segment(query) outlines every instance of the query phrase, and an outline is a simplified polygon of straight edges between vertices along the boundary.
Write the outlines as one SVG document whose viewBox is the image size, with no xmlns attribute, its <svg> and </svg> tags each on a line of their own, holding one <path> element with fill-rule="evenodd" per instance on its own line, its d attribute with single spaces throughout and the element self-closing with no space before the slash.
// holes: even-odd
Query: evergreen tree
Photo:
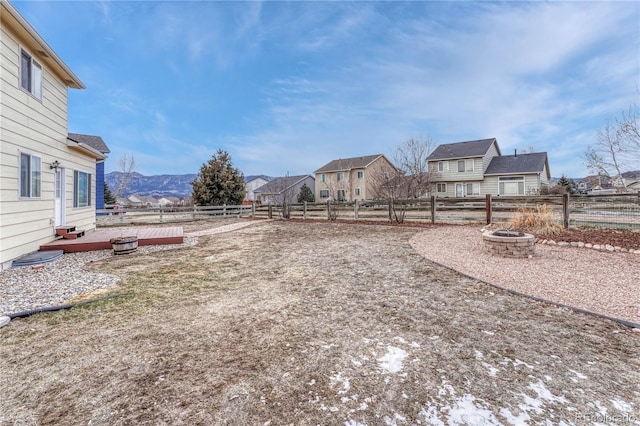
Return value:
<svg viewBox="0 0 640 426">
<path fill-rule="evenodd" d="M 577 191 L 577 187 L 574 181 L 563 174 L 559 179 L 556 186 L 564 188 L 564 193 L 575 194 Z"/>
<path fill-rule="evenodd" d="M 315 202 L 315 197 L 313 193 L 309 187 L 305 184 L 303 184 L 300 190 L 297 200 L 298 203 L 309 202 Z"/>
<path fill-rule="evenodd" d="M 113 205 L 117 203 L 116 197 L 114 196 L 106 182 L 104 182 L 104 204 L 107 205 Z"/>
<path fill-rule="evenodd" d="M 236 205 L 241 203 L 245 195 L 244 175 L 241 171 L 233 167 L 230 155 L 225 151 L 219 149 L 208 162 L 203 164 L 198 175 L 195 180 L 191 182 L 193 189 L 192 198 L 194 204 L 211 206 L 220 205 Z"/>
</svg>

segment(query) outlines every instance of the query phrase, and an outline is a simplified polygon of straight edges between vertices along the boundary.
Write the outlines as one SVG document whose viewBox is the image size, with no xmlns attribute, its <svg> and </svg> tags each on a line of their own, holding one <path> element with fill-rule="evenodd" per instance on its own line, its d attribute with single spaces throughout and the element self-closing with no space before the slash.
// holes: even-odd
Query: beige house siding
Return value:
<svg viewBox="0 0 640 426">
<path fill-rule="evenodd" d="M 366 167 L 362 167 L 315 174 L 315 196 L 316 202 L 326 202 L 327 199 L 320 196 L 322 190 L 329 190 L 329 198 L 338 199 L 338 191 L 344 191 L 346 201 L 367 200 L 375 197 L 374 184 L 374 176 L 384 167 L 394 167 L 384 156 L 380 156 Z M 343 179 L 338 182 L 338 173 L 343 173 Z M 358 172 L 363 172 L 363 178 L 358 178 Z M 356 195 L 356 188 L 360 188 L 360 195 Z M 321 181 L 323 173 L 325 176 L 325 182 Z"/>
<path fill-rule="evenodd" d="M 68 85 L 44 62 L 40 61 L 33 39 L 28 39 L 24 27 L 17 27 L 12 15 L 7 12 L 12 7 L 2 2 L 2 20 L 0 46 L 0 96 L 1 108 L 0 127 L 0 266 L 7 267 L 9 261 L 24 254 L 37 250 L 41 244 L 51 241 L 54 234 L 54 172 L 49 165 L 55 160 L 59 161 L 65 172 L 65 203 L 66 223 L 85 230 L 95 228 L 95 193 L 91 198 L 91 207 L 73 208 L 73 171 L 79 170 L 90 174 L 95 180 L 95 165 L 96 157 L 73 150 L 67 145 L 67 89 Z M 39 198 L 21 198 L 19 187 L 19 170 L 20 152 L 39 157 L 41 161 L 41 189 Z M 35 97 L 20 86 L 20 54 L 22 48 L 42 67 L 42 85 L 41 100 Z"/>
</svg>

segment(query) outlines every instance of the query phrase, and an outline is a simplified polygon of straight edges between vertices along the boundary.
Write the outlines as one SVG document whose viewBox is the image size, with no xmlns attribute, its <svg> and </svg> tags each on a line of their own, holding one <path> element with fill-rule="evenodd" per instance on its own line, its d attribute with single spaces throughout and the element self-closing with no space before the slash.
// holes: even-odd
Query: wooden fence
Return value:
<svg viewBox="0 0 640 426">
<path fill-rule="evenodd" d="M 368 220 L 387 221 L 394 220 L 394 212 L 403 215 L 404 222 L 459 223 L 504 223 L 514 218 L 517 214 L 525 209 L 532 210 L 545 205 L 550 211 L 552 219 L 566 228 L 573 226 L 591 226 L 640 229 L 640 193 L 631 194 L 591 195 L 571 196 L 567 195 L 510 197 L 496 196 L 454 198 L 444 197 L 404 200 L 395 200 L 393 207 L 385 200 L 293 204 L 286 206 L 272 205 L 201 206 L 179 207 L 145 207 L 117 208 L 111 207 L 97 211 L 97 221 L 100 226 L 123 224 L 189 221 L 214 217 L 238 217 L 281 218 L 341 220 Z"/>
</svg>

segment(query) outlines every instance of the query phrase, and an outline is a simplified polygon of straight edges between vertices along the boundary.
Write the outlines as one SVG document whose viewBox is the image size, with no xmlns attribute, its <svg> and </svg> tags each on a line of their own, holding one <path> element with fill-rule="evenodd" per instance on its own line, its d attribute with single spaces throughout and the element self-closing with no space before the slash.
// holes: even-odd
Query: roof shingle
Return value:
<svg viewBox="0 0 640 426">
<path fill-rule="evenodd" d="M 359 168 L 365 168 L 375 160 L 383 155 L 381 154 L 372 155 L 334 160 L 326 164 L 319 169 L 313 173 L 321 173 L 343 171 Z"/>
<path fill-rule="evenodd" d="M 429 161 L 444 160 L 462 158 L 477 157 L 484 156 L 495 141 L 498 152 L 499 154 L 500 152 L 495 138 L 488 139 L 469 141 L 446 144 L 441 144 L 431 153 L 427 159 Z"/>
<path fill-rule="evenodd" d="M 543 172 L 547 161 L 547 152 L 539 152 L 537 153 L 533 153 L 493 157 L 484 174 L 487 175 L 505 174 L 522 173 L 534 173 Z"/>
<path fill-rule="evenodd" d="M 87 135 L 74 133 L 69 133 L 67 138 L 77 143 L 82 143 L 86 144 L 100 152 L 105 154 L 110 152 L 109 148 L 100 136 Z"/>
</svg>

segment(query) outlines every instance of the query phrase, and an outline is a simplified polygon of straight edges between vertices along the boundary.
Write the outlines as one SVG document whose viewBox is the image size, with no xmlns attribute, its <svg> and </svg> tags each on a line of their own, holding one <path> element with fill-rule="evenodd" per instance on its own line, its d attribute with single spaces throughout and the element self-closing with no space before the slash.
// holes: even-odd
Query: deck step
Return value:
<svg viewBox="0 0 640 426">
<path fill-rule="evenodd" d="M 55 232 L 56 230 L 56 235 L 61 237 L 64 239 L 76 239 L 81 237 L 84 235 L 85 231 L 76 230 L 76 226 L 62 226 L 60 227 L 56 227 Z"/>
</svg>

